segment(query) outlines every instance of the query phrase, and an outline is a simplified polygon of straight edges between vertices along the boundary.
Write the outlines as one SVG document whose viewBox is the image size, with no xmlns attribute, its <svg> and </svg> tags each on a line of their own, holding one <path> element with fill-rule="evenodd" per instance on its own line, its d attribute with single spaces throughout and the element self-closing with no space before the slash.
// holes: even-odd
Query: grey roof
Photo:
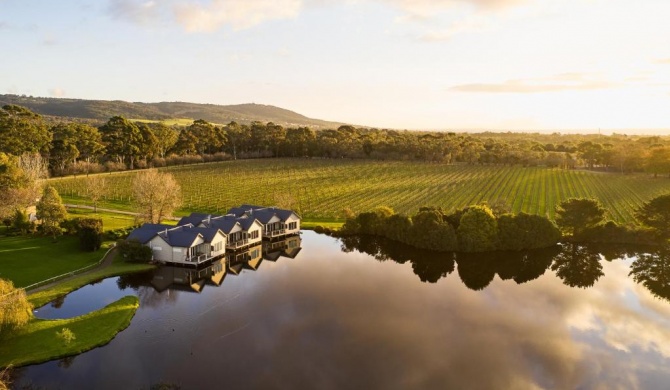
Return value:
<svg viewBox="0 0 670 390">
<path fill-rule="evenodd" d="M 167 242 L 170 246 L 175 247 L 190 248 L 196 240 L 198 236 L 202 235 L 194 228 L 190 225 L 182 226 L 170 229 L 166 231 L 159 232 L 158 235 Z"/>
<path fill-rule="evenodd" d="M 158 232 L 174 228 L 174 226 L 167 225 L 161 224 L 149 224 L 147 223 L 136 229 L 131 232 L 127 238 L 127 240 L 136 240 L 143 244 L 145 244 L 155 237 Z"/>
<path fill-rule="evenodd" d="M 254 218 L 238 218 L 237 220 L 240 224 L 243 230 L 248 230 L 252 227 L 253 223 L 257 220 Z"/>
<path fill-rule="evenodd" d="M 211 217 L 211 214 L 197 213 L 191 213 L 190 215 L 185 217 L 181 218 L 177 225 L 182 226 L 180 225 L 192 224 L 195 226 L 197 226 L 203 221 Z"/>
<path fill-rule="evenodd" d="M 207 243 L 211 243 L 217 233 L 221 231 L 224 234 L 219 228 L 213 227 L 195 227 L 190 230 L 193 230 L 199 233 L 203 236 L 203 238 Z"/>
<path fill-rule="evenodd" d="M 215 217 L 210 220 L 206 225 L 207 227 L 216 228 L 220 229 L 224 234 L 229 234 L 238 222 L 234 219 L 227 218 L 221 217 Z"/>
<path fill-rule="evenodd" d="M 268 223 L 275 214 L 282 221 L 286 221 L 293 213 L 300 218 L 297 213 L 293 212 L 292 210 L 282 209 L 274 207 L 267 207 L 243 204 L 239 207 L 231 208 L 228 212 L 229 214 L 233 214 L 239 217 L 246 215 L 252 216 L 264 224 Z"/>
</svg>

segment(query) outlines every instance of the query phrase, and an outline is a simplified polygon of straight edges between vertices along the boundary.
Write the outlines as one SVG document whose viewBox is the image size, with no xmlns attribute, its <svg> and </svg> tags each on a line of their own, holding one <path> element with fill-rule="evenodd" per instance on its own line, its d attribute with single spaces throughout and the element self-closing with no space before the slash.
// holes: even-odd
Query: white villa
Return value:
<svg viewBox="0 0 670 390">
<path fill-rule="evenodd" d="M 143 226 L 135 230 L 128 236 L 127 240 L 136 240 L 152 249 L 153 260 L 164 263 L 192 265 L 198 265 L 224 256 L 227 243 L 227 236 L 220 229 L 208 227 L 195 227 L 191 224 L 176 226 L 153 224 L 144 224 Z"/>
<path fill-rule="evenodd" d="M 241 205 L 240 207 L 232 208 L 228 211 L 228 215 L 234 215 L 239 218 L 254 218 L 260 221 L 263 225 L 263 238 L 277 238 L 297 234 L 300 230 L 300 216 L 293 211 L 274 207 L 266 207 L 250 205 Z"/>
</svg>

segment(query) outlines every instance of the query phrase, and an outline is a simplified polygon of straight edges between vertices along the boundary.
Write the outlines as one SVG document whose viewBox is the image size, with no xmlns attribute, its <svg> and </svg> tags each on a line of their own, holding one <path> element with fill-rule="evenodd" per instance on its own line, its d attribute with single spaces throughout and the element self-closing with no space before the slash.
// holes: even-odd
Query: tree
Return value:
<svg viewBox="0 0 670 390">
<path fill-rule="evenodd" d="M 24 289 L 19 289 L 15 288 L 12 282 L 4 279 L 0 279 L 0 333 L 9 330 L 18 328 L 26 324 L 32 317 L 32 306 L 28 300 Z"/>
<path fill-rule="evenodd" d="M 222 141 L 218 135 L 214 125 L 204 120 L 201 119 L 194 121 L 194 123 L 185 129 L 195 138 L 195 147 L 198 154 L 203 155 L 207 152 L 209 152 L 222 146 Z"/>
<path fill-rule="evenodd" d="M 570 198 L 560 203 L 556 208 L 556 222 L 558 226 L 563 232 L 576 236 L 583 230 L 587 228 L 592 227 L 604 220 L 605 210 L 598 201 L 594 199 L 574 198 Z"/>
<path fill-rule="evenodd" d="M 103 198 L 107 194 L 108 188 L 108 184 L 106 179 L 102 176 L 97 175 L 93 175 L 86 178 L 86 194 L 93 204 L 94 210 L 97 214 L 97 207 L 99 200 Z"/>
<path fill-rule="evenodd" d="M 142 245 L 139 241 L 135 240 L 131 240 L 119 239 L 116 246 L 118 248 L 119 252 L 124 259 L 129 262 L 137 262 L 146 263 L 151 261 L 153 255 L 151 250 L 148 246 Z"/>
<path fill-rule="evenodd" d="M 55 241 L 57 235 L 61 233 L 60 224 L 66 217 L 67 213 L 63 205 L 62 200 L 57 191 L 54 187 L 49 185 L 45 187 L 41 198 L 37 204 L 37 216 L 41 221 L 42 226 L 46 234 L 52 234 Z"/>
<path fill-rule="evenodd" d="M 15 105 L 4 105 L 0 111 L 0 152 L 11 154 L 17 156 L 27 152 L 32 153 L 47 152 L 51 138 L 51 134 L 48 128 L 44 123 L 41 116 L 23 107 Z"/>
<path fill-rule="evenodd" d="M 654 177 L 658 177 L 658 174 L 670 174 L 670 147 L 654 147 L 649 150 L 646 160 L 645 166 L 648 171 L 654 173 Z"/>
<path fill-rule="evenodd" d="M 497 220 L 499 243 L 498 249 L 505 250 L 515 250 L 534 249 L 547 247 L 556 245 L 561 236 L 559 229 L 547 218 L 537 215 L 532 215 L 524 213 L 520 213 L 516 215 L 508 214 L 501 215 Z"/>
<path fill-rule="evenodd" d="M 160 223 L 163 219 L 171 216 L 173 211 L 181 205 L 181 188 L 172 175 L 168 173 L 161 173 L 154 169 L 141 172 L 137 175 L 133 181 L 133 199 L 141 220 L 152 223 Z"/>
<path fill-rule="evenodd" d="M 495 250 L 497 245 L 497 222 L 495 217 L 489 207 L 485 205 L 471 206 L 461 217 L 457 233 L 459 249 L 465 252 L 479 252 Z"/>
<path fill-rule="evenodd" d="M 637 255 L 638 259 L 631 264 L 631 270 L 629 274 L 638 283 L 642 284 L 655 296 L 663 299 L 670 300 L 670 247 L 666 246 L 652 253 L 642 253 Z"/>
<path fill-rule="evenodd" d="M 178 137 L 178 132 L 173 129 L 162 123 L 159 123 L 152 126 L 153 128 L 153 132 L 157 140 L 156 146 L 158 155 L 162 158 L 164 158 L 168 151 L 176 144 Z"/>
<path fill-rule="evenodd" d="M 108 122 L 99 129 L 102 136 L 102 140 L 106 145 L 108 154 L 116 157 L 119 162 L 128 162 L 130 166 L 130 170 L 134 168 L 134 163 L 136 156 L 140 153 L 143 140 L 141 132 L 137 125 L 120 116 L 114 116 L 108 120 Z"/>
<path fill-rule="evenodd" d="M 82 218 L 77 221 L 77 232 L 80 242 L 80 246 L 83 251 L 96 251 L 100 248 L 102 243 L 103 225 L 102 219 L 96 218 Z"/>
<path fill-rule="evenodd" d="M 636 216 L 639 221 L 648 226 L 658 230 L 665 238 L 670 237 L 670 194 L 666 194 L 657 197 L 643 204 L 636 213 Z"/>
</svg>

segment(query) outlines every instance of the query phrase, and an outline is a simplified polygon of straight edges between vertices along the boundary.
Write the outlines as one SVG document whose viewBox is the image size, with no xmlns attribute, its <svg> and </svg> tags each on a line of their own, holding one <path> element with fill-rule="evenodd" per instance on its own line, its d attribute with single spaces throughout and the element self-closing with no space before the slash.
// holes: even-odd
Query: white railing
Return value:
<svg viewBox="0 0 670 390">
<path fill-rule="evenodd" d="M 230 241 L 227 246 L 231 248 L 238 248 L 242 246 L 246 245 L 250 242 L 249 241 L 248 239 L 242 239 L 231 243 Z"/>
</svg>

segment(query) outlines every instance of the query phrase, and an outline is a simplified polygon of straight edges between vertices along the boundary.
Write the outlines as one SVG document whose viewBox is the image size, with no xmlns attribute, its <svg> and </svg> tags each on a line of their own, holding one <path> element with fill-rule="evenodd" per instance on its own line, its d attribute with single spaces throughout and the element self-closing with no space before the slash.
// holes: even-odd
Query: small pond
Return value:
<svg viewBox="0 0 670 390">
<path fill-rule="evenodd" d="M 107 345 L 74 357 L 18 369 L 15 373 L 15 385 L 52 389 L 147 389 L 158 383 L 173 383 L 183 389 L 256 388 L 391 389 L 591 389 L 667 389 L 670 382 L 670 254 L 664 250 L 651 253 L 629 248 L 588 248 L 571 245 L 527 253 L 502 253 L 462 256 L 419 251 L 386 241 L 366 238 L 339 239 L 304 231 L 300 250 L 295 245 L 237 256 L 231 265 L 222 262 L 198 271 L 167 266 L 151 274 L 112 278 L 87 286 L 36 311 L 41 318 L 65 318 L 95 310 L 125 295 L 138 295 L 141 304 L 130 326 Z"/>
</svg>

